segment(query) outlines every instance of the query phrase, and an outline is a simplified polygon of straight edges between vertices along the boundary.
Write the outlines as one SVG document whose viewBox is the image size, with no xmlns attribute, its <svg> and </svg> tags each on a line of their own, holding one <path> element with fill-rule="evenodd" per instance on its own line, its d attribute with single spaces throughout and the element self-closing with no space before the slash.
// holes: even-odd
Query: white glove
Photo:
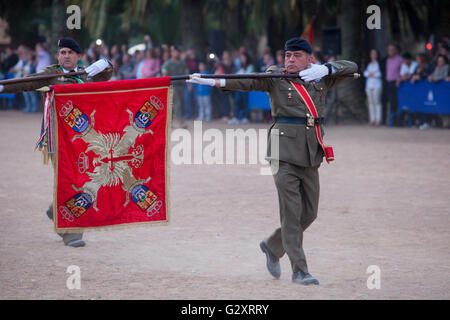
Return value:
<svg viewBox="0 0 450 320">
<path fill-rule="evenodd" d="M 321 65 L 316 64 L 312 64 L 311 63 L 310 68 L 304 70 L 299 73 L 299 75 L 304 81 L 308 82 L 321 79 L 323 77 L 328 75 L 329 71 L 328 67 Z"/>
<path fill-rule="evenodd" d="M 190 79 L 185 81 L 188 83 L 200 84 L 201 85 L 215 86 L 216 82 L 216 79 L 199 78 L 199 77 L 194 76 Z M 224 87 L 225 85 L 225 79 L 218 79 L 221 87 Z"/>
<path fill-rule="evenodd" d="M 1 93 L 4 89 L 4 86 L 2 85 L 0 85 L 0 91 Z"/>
<path fill-rule="evenodd" d="M 215 86 L 216 81 L 214 80 L 216 79 L 207 79 L 196 77 L 195 76 L 190 79 L 185 81 L 188 83 L 200 84 L 201 85 Z"/>
<path fill-rule="evenodd" d="M 88 75 L 88 77 L 92 77 L 98 74 L 110 66 L 109 62 L 105 59 L 100 59 L 92 64 L 86 68 L 85 69 L 85 70 Z"/>
</svg>

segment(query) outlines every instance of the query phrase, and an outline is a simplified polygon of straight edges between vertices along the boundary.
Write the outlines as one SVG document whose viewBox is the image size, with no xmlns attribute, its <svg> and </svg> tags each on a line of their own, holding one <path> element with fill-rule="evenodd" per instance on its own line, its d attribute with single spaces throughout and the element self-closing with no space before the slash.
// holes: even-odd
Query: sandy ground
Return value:
<svg viewBox="0 0 450 320">
<path fill-rule="evenodd" d="M 325 140 L 334 147 L 337 160 L 331 165 L 324 164 L 321 168 L 321 195 L 318 218 L 305 233 L 304 243 L 310 271 L 321 281 L 321 286 L 305 287 L 291 283 L 291 268 L 286 256 L 281 261 L 282 275 L 279 280 L 272 279 L 265 267 L 265 257 L 257 245 L 279 225 L 277 196 L 272 177 L 260 175 L 260 165 L 171 165 L 171 223 L 167 226 L 143 227 L 85 233 L 86 248 L 72 248 L 64 246 L 59 236 L 53 232 L 52 224 L 45 214 L 52 195 L 53 177 L 51 166 L 43 166 L 40 153 L 32 151 L 40 128 L 40 114 L 24 114 L 20 112 L 0 112 L 0 299 L 450 299 L 450 188 L 450 130 L 431 130 L 376 128 L 365 126 L 329 126 Z M 368 290 L 366 269 L 372 265 L 379 266 L 381 273 L 381 289 Z M 69 276 L 66 269 L 72 265 L 79 266 L 81 271 L 81 289 L 67 289 L 66 282 Z M 234 128 L 216 121 L 203 127 Z M 256 128 L 268 128 L 262 124 Z"/>
</svg>

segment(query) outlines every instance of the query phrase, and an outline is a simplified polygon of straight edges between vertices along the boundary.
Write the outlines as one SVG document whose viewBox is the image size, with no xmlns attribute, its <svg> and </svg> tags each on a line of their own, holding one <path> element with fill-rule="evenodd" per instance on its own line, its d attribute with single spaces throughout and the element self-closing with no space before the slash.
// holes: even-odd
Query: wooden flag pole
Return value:
<svg viewBox="0 0 450 320">
<path fill-rule="evenodd" d="M 299 78 L 299 74 L 284 74 L 262 73 L 257 73 L 253 74 L 224 74 L 220 75 L 216 74 L 212 75 L 200 74 L 173 76 L 170 77 L 172 81 L 186 80 L 190 79 L 194 77 L 204 78 L 219 79 L 251 79 L 274 78 Z M 35 81 L 60 77 L 65 77 L 76 76 L 81 75 L 87 73 L 84 71 L 77 72 L 73 72 L 57 74 L 51 74 L 10 79 L 4 80 L 0 80 L 0 85 L 3 85 Z M 360 74 L 356 73 L 352 73 L 344 76 L 345 77 L 356 79 L 360 78 Z"/>
<path fill-rule="evenodd" d="M 252 79 L 273 78 L 299 78 L 299 74 L 290 74 L 266 73 L 244 74 L 221 74 L 223 75 L 216 74 L 212 75 L 208 74 L 200 74 L 196 73 L 198 74 L 187 75 L 175 76 L 171 76 L 171 80 L 186 80 L 190 79 L 194 77 L 202 78 L 217 79 Z M 353 74 L 348 74 L 342 77 L 347 77 L 355 79 L 361 78 L 359 73 L 351 73 Z"/>
</svg>

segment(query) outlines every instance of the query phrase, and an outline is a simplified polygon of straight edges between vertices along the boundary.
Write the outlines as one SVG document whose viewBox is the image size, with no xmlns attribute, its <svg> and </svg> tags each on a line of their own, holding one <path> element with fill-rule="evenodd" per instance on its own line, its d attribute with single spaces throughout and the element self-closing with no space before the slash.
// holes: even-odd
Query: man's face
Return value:
<svg viewBox="0 0 450 320">
<path fill-rule="evenodd" d="M 171 50 L 171 55 L 172 59 L 177 60 L 178 60 L 180 56 L 180 52 L 177 49 L 173 48 Z"/>
<path fill-rule="evenodd" d="M 285 54 L 285 66 L 287 73 L 298 73 L 308 68 L 312 62 L 313 60 L 313 56 L 302 50 L 298 50 L 300 51 L 286 51 Z"/>
<path fill-rule="evenodd" d="M 70 71 L 71 70 L 75 69 L 81 57 L 81 55 L 69 48 L 61 48 L 58 52 L 58 64 L 65 69 Z"/>
<path fill-rule="evenodd" d="M 391 57 L 396 56 L 398 52 L 396 47 L 392 45 L 389 45 L 388 48 L 388 55 Z"/>
</svg>

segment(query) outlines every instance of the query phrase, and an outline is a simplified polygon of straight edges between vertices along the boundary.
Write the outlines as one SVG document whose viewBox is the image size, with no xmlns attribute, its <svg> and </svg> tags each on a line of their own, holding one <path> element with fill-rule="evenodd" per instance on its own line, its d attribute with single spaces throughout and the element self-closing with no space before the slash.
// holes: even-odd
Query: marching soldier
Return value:
<svg viewBox="0 0 450 320">
<path fill-rule="evenodd" d="M 317 217 L 319 197 L 319 178 L 318 169 L 325 155 L 328 162 L 333 160 L 332 149 L 323 143 L 324 100 L 326 92 L 351 74 L 357 72 L 357 66 L 354 62 L 341 60 L 320 65 L 313 64 L 312 47 L 306 40 L 299 38 L 292 38 L 285 43 L 285 69 L 274 66 L 268 68 L 267 72 L 278 73 L 299 74 L 300 78 L 291 79 L 281 78 L 237 79 L 204 79 L 194 76 L 189 82 L 220 87 L 225 90 L 266 91 L 270 97 L 271 111 L 274 121 L 269 130 L 267 159 L 271 162 L 272 168 L 277 167 L 273 174 L 279 200 L 281 227 L 276 229 L 269 237 L 260 243 L 260 248 L 266 254 L 268 272 L 277 279 L 281 274 L 279 260 L 286 252 L 290 260 L 293 272 L 292 277 L 293 282 L 305 285 L 313 284 L 318 285 L 319 281 L 309 273 L 305 255 L 302 245 L 304 232 Z M 279 141 L 279 154 L 271 154 L 271 141 Z"/>
<path fill-rule="evenodd" d="M 25 91 L 33 91 L 46 86 L 53 85 L 76 84 L 76 83 L 93 82 L 107 81 L 111 78 L 113 71 L 113 67 L 107 60 L 101 59 L 87 67 L 78 66 L 78 62 L 81 58 L 82 51 L 78 43 L 74 40 L 70 38 L 63 38 L 58 41 L 58 51 L 57 56 L 58 64 L 49 66 L 40 73 L 30 75 L 30 77 L 51 74 L 60 74 L 72 72 L 78 72 L 85 71 L 86 73 L 78 76 L 62 77 L 57 77 L 49 79 L 37 80 L 12 84 L 0 85 L 0 92 L 5 93 L 15 93 Z M 59 234 L 62 238 L 65 245 L 73 247 L 81 247 L 86 245 L 82 239 L 83 233 L 74 233 L 72 234 Z M 53 206 L 52 203 L 47 211 L 48 217 L 53 221 Z"/>
</svg>

